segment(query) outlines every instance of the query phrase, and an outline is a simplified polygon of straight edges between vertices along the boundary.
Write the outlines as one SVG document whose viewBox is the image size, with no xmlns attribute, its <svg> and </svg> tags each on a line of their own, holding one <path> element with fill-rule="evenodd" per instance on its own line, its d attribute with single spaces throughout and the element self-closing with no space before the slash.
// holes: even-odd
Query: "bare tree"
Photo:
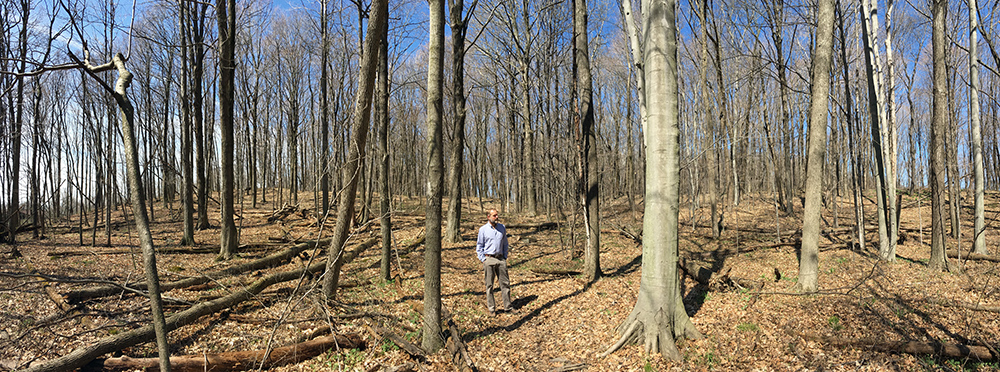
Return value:
<svg viewBox="0 0 1000 372">
<path fill-rule="evenodd" d="M 445 345 L 442 336 L 441 315 L 441 217 L 444 170 L 442 145 L 443 139 L 443 63 L 444 41 L 444 0 L 429 0 L 429 29 L 426 120 L 427 124 L 427 155 L 425 225 L 423 333 L 421 345 L 426 351 L 434 352 Z"/>
<path fill-rule="evenodd" d="M 988 254 L 985 242 L 984 195 L 985 182 L 983 152 L 983 143 L 980 113 L 979 91 L 980 87 L 979 75 L 978 36 L 979 29 L 978 20 L 978 9 L 976 0 L 969 0 L 969 56 L 970 76 L 969 99 L 969 114 L 971 130 L 972 152 L 974 172 L 974 232 L 973 241 L 974 253 L 981 254 Z"/>
<path fill-rule="evenodd" d="M 234 145 L 235 75 L 236 15 L 235 0 L 216 0 L 216 11 L 218 20 L 219 44 L 219 101 L 220 107 L 222 188 L 221 193 L 221 227 L 220 258 L 229 259 L 236 253 L 239 239 L 234 220 L 234 178 L 233 167 Z"/>
<path fill-rule="evenodd" d="M 643 224 L 643 268 L 637 302 L 631 313 L 618 329 L 622 336 L 617 343 L 603 354 L 609 354 L 628 341 L 643 342 L 646 352 L 657 352 L 673 359 L 681 359 L 674 341 L 680 338 L 702 338 L 689 318 L 682 302 L 678 269 L 678 216 L 680 169 L 677 46 L 675 4 L 673 0 L 647 0 L 642 2 L 642 35 L 633 27 L 629 32 L 638 40 L 644 41 L 633 60 L 640 72 L 640 79 L 645 80 L 648 126 L 646 133 L 646 163 L 645 208 Z M 632 17 L 631 4 L 626 0 L 622 2 L 626 17 Z"/>
<path fill-rule="evenodd" d="M 589 41 L 587 21 L 588 13 L 586 0 L 574 0 L 574 58 L 577 75 L 576 87 L 578 92 L 577 110 L 580 124 L 580 160 L 580 176 L 581 194 L 587 238 L 585 257 L 584 277 L 590 282 L 598 280 L 602 275 L 600 263 L 600 223 L 599 184 L 600 176 L 597 149 L 598 145 L 594 120 L 593 87 L 589 51 Z"/>
<path fill-rule="evenodd" d="M 945 23 L 947 12 L 947 0 L 932 0 L 933 97 L 930 147 L 931 207 L 932 211 L 931 234 L 931 256 L 928 266 L 932 271 L 950 270 L 946 256 L 946 249 L 944 241 L 944 222 L 945 164 L 944 143 L 947 130 L 948 113 L 947 90 L 946 46 Z"/>
<path fill-rule="evenodd" d="M 830 77 L 832 54 L 834 15 L 834 0 L 820 0 L 817 5 L 816 16 L 817 25 L 816 34 L 816 45 L 813 53 L 811 99 L 809 111 L 809 131 L 807 168 L 801 251 L 799 261 L 799 279 L 797 283 L 801 291 L 808 293 L 818 291 L 818 268 L 820 220 L 822 191 L 824 174 L 825 151 L 827 146 L 828 114 L 828 102 L 830 94 Z"/>
<path fill-rule="evenodd" d="M 343 262 L 340 258 L 347 240 L 353 214 L 360 171 L 366 155 L 366 145 L 372 106 L 379 38 L 374 35 L 384 35 L 382 28 L 387 27 L 388 10 L 386 0 L 377 0 L 373 2 L 367 33 L 368 37 L 364 41 L 358 89 L 355 96 L 353 120 L 353 136 L 350 140 L 346 163 L 342 169 L 342 177 L 345 187 L 340 193 L 340 200 L 337 206 L 337 216 L 330 245 L 327 250 L 328 254 L 327 268 L 323 278 L 323 294 L 329 299 L 335 299 L 340 272 Z"/>
</svg>

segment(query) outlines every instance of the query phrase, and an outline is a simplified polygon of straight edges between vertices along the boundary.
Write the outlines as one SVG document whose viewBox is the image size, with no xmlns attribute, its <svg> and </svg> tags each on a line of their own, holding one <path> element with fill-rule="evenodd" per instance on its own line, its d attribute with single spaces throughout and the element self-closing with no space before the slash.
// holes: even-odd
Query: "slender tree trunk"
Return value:
<svg viewBox="0 0 1000 372">
<path fill-rule="evenodd" d="M 443 62 L 444 40 L 444 0 L 429 0 L 429 29 L 427 93 L 427 141 L 426 190 L 425 229 L 423 335 L 421 345 L 425 351 L 434 352 L 444 346 L 441 322 L 441 221 L 443 172 L 443 151 L 442 146 L 443 138 Z"/>
<path fill-rule="evenodd" d="M 197 192 L 198 200 L 197 221 L 196 225 L 199 230 L 211 228 L 208 218 L 208 196 L 209 190 L 208 169 L 209 165 L 205 148 L 211 144 L 206 137 L 204 114 L 204 91 L 203 87 L 205 54 L 204 49 L 204 35 L 207 4 L 202 4 L 202 10 L 193 14 L 192 23 L 192 40 L 193 52 L 192 61 L 193 65 L 192 86 L 193 113 L 195 136 L 195 153 L 197 169 Z M 197 3 L 193 9 L 197 9 Z"/>
<path fill-rule="evenodd" d="M 840 53 L 844 76 L 844 94 L 846 103 L 845 116 L 846 125 L 850 141 L 855 141 L 860 136 L 855 134 L 855 125 L 853 95 L 850 85 L 850 78 L 849 65 L 847 57 L 847 41 L 846 34 L 844 30 L 844 18 L 839 6 L 835 6 L 836 15 L 838 19 L 838 29 L 841 42 L 842 41 Z M 852 181 L 852 195 L 855 218 L 855 234 L 859 249 L 865 245 L 864 230 L 864 217 L 861 193 L 862 187 L 860 157 L 860 146 L 853 146 L 850 150 L 851 155 Z"/>
<path fill-rule="evenodd" d="M 448 188 L 449 202 L 447 212 L 447 225 L 444 236 L 444 241 L 451 243 L 461 242 L 461 223 L 462 191 L 465 137 L 466 105 L 466 98 L 464 87 L 465 36 L 467 29 L 467 24 L 463 16 L 464 0 L 452 0 L 449 5 L 452 36 L 452 87 L 453 129 L 454 137 L 451 143 L 449 169 Z"/>
<path fill-rule="evenodd" d="M 947 0 L 932 0 L 932 25 L 933 97 L 930 148 L 931 153 L 930 162 L 932 220 L 931 225 L 931 255 L 928 267 L 933 271 L 949 270 L 948 263 L 945 254 L 944 216 L 945 172 L 945 164 L 944 143 L 947 130 L 948 113 L 947 94 L 946 44 L 945 25 L 947 13 Z"/>
<path fill-rule="evenodd" d="M 834 15 L 834 0 L 819 0 L 816 12 L 817 25 L 816 34 L 816 45 L 813 53 L 812 68 L 811 100 L 809 111 L 809 130 L 807 168 L 801 251 L 799 261 L 799 279 L 797 283 L 801 291 L 811 293 L 818 290 L 818 263 L 821 204 L 822 190 L 824 174 L 823 169 L 827 144 L 828 116 L 828 104 L 830 89 L 830 79 Z"/>
<path fill-rule="evenodd" d="M 892 124 L 887 122 L 886 110 L 883 106 L 882 74 L 880 69 L 881 63 L 875 43 L 875 34 L 878 28 L 877 8 L 868 0 L 863 0 L 862 12 L 863 41 L 865 46 L 866 68 L 869 96 L 869 109 L 872 126 L 872 140 L 879 180 L 877 204 L 878 202 L 879 239 L 880 245 L 879 254 L 882 261 L 893 261 L 895 257 L 895 244 L 891 238 L 895 234 L 889 231 L 895 226 L 895 204 L 894 187 L 895 183 L 891 178 L 890 161 L 889 140 L 887 127 Z"/>
<path fill-rule="evenodd" d="M 220 257 L 224 259 L 230 259 L 236 252 L 239 243 L 239 238 L 234 219 L 234 160 L 234 131 L 235 73 L 236 15 L 235 0 L 216 0 L 216 11 L 218 19 L 219 43 L 219 92 L 221 143 L 221 174 L 222 178 L 221 199 L 221 220 Z"/>
<path fill-rule="evenodd" d="M 389 93 L 390 79 L 388 65 L 387 28 L 383 28 L 382 33 L 379 37 L 378 86 L 377 87 L 375 108 L 379 136 L 378 141 L 379 151 L 381 155 L 379 177 L 381 243 L 380 278 L 384 281 L 391 280 L 390 268 L 392 240 L 389 179 L 390 165 L 390 158 L 388 142 L 389 118 Z"/>
<path fill-rule="evenodd" d="M 984 182 L 985 184 L 983 153 L 983 142 L 980 118 L 980 104 L 978 95 L 980 88 L 979 76 L 978 37 L 979 28 L 978 21 L 978 9 L 976 0 L 969 0 L 969 49 L 970 83 L 969 97 L 970 101 L 969 112 L 972 140 L 972 144 L 974 176 L 974 225 L 973 240 L 974 254 L 989 254 L 985 243 L 984 196 Z"/>
<path fill-rule="evenodd" d="M 321 173 L 320 190 L 322 202 L 321 205 L 320 216 L 325 219 L 329 210 L 329 171 L 330 167 L 329 156 L 329 134 L 328 69 L 328 58 L 330 45 L 328 33 L 328 17 L 327 0 L 321 0 L 320 16 L 321 38 L 321 61 L 320 94 L 320 150 L 321 154 L 319 167 Z"/>
<path fill-rule="evenodd" d="M 585 253 L 584 277 L 590 282 L 598 280 L 602 275 L 600 264 L 600 225 L 599 182 L 600 177 L 597 150 L 598 146 L 595 127 L 593 97 L 593 87 L 589 53 L 589 40 L 587 24 L 588 12 L 586 0 L 574 0 L 574 47 L 577 76 L 578 103 L 582 137 L 583 176 L 580 182 L 583 186 L 582 194 L 587 242 Z"/>
<path fill-rule="evenodd" d="M 182 72 L 180 106 L 181 104 L 182 138 L 181 151 L 183 174 L 182 206 L 183 210 L 183 235 L 181 244 L 187 246 L 194 245 L 194 199 L 193 195 L 194 189 L 193 154 L 193 126 L 191 114 L 190 83 L 190 65 L 188 44 L 190 39 L 189 7 L 184 0 L 179 0 L 180 9 L 179 26 L 181 33 L 181 68 Z"/>
<path fill-rule="evenodd" d="M 29 21 L 30 17 L 30 0 L 21 0 L 21 28 L 18 41 L 18 53 L 20 60 L 18 64 L 19 75 L 17 76 L 13 126 L 10 135 L 10 166 L 11 174 L 8 201 L 8 210 L 5 217 L 7 224 L 7 243 L 11 245 L 16 253 L 16 232 L 20 225 L 20 159 L 22 135 L 24 103 L 24 73 L 26 69 Z"/>
<path fill-rule="evenodd" d="M 375 80 L 378 39 L 375 35 L 384 35 L 382 28 L 387 27 L 388 8 L 386 0 L 375 0 L 372 6 L 372 12 L 367 32 L 369 36 L 364 43 L 358 89 L 355 97 L 353 123 L 353 137 L 350 142 L 347 157 L 341 177 L 346 185 L 340 194 L 340 200 L 337 205 L 337 218 L 328 252 L 327 268 L 323 278 L 323 294 L 330 300 L 336 299 L 336 292 L 342 263 L 340 257 L 347 240 L 356 198 L 359 171 L 364 161 Z"/>
<path fill-rule="evenodd" d="M 124 58 L 119 52 L 110 63 L 100 66 L 82 65 L 96 79 L 100 79 L 95 73 L 106 70 L 116 69 L 119 75 L 114 88 L 111 92 L 120 109 L 120 120 L 125 153 L 126 168 L 134 218 L 143 254 L 144 270 L 146 274 L 147 286 L 151 303 L 151 310 L 160 362 L 159 366 L 161 371 L 170 372 L 169 348 L 160 292 L 154 247 L 150 231 L 145 201 L 145 191 L 141 183 L 138 156 L 135 140 L 134 108 L 127 96 L 127 90 L 131 83 L 133 76 L 126 68 Z"/>
</svg>

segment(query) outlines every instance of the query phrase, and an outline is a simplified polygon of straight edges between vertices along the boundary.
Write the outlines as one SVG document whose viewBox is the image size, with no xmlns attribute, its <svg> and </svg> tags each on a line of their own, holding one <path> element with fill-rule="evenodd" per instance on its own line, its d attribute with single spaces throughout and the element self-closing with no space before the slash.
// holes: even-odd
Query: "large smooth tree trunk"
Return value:
<svg viewBox="0 0 1000 372">
<path fill-rule="evenodd" d="M 441 217 L 443 187 L 443 151 L 442 147 L 443 91 L 444 11 L 444 0 L 429 0 L 429 28 L 427 98 L 427 143 L 425 231 L 423 331 L 421 346 L 428 352 L 434 352 L 445 345 L 442 335 L 441 314 Z"/>
<path fill-rule="evenodd" d="M 945 165 L 944 143 L 948 125 L 947 81 L 945 24 L 947 12 L 947 0 L 932 0 L 932 31 L 933 95 L 930 145 L 931 209 L 931 255 L 928 267 L 934 271 L 949 270 L 946 256 L 944 221 Z"/>
<path fill-rule="evenodd" d="M 701 338 L 687 314 L 681 298 L 678 264 L 678 236 L 680 165 L 677 45 L 675 5 L 674 0 L 644 0 L 642 4 L 642 60 L 637 62 L 642 71 L 641 79 L 645 80 L 648 126 L 645 136 L 646 140 L 646 176 L 644 205 L 642 272 L 637 302 L 631 313 L 618 329 L 623 335 L 619 343 L 604 353 L 610 353 L 626 342 L 642 342 L 647 352 L 655 352 L 676 360 L 681 358 L 674 342 L 680 338 Z M 622 2 L 629 15 L 631 6 Z"/>
<path fill-rule="evenodd" d="M 824 175 L 825 150 L 827 146 L 828 112 L 828 104 L 830 89 L 830 78 L 834 16 L 834 0 L 819 0 L 816 13 L 817 20 L 816 41 L 812 63 L 812 73 L 811 100 L 809 110 L 809 133 L 807 167 L 801 250 L 799 261 L 799 279 L 797 283 L 801 291 L 809 293 L 818 291 L 818 263 L 820 224 L 820 215 L 822 211 L 822 187 Z"/>
</svg>

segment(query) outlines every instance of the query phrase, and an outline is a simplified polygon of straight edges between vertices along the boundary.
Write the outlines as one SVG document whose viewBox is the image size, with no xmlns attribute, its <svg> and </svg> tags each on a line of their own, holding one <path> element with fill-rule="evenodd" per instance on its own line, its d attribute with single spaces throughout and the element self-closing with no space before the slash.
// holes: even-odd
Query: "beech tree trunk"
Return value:
<svg viewBox="0 0 1000 372">
<path fill-rule="evenodd" d="M 644 204 L 642 274 L 637 302 L 631 313 L 618 329 L 623 336 L 605 355 L 612 352 L 626 342 L 642 342 L 647 352 L 655 352 L 676 360 L 681 358 L 674 341 L 680 338 L 701 338 L 687 314 L 681 298 L 678 264 L 678 217 L 680 164 L 677 45 L 675 5 L 674 0 L 644 0 L 642 4 L 642 38 L 645 42 L 640 53 L 643 59 L 634 61 L 641 72 L 640 78 L 645 81 L 648 124 L 646 135 L 646 179 Z M 623 6 L 626 14 L 631 14 L 631 4 L 625 0 Z M 630 28 L 629 33 L 638 34 L 636 28 Z"/>
<path fill-rule="evenodd" d="M 979 91 L 980 87 L 979 75 L 978 38 L 979 27 L 978 22 L 978 9 L 976 0 L 969 0 L 969 55 L 970 77 L 969 100 L 969 113 L 971 132 L 971 139 L 974 182 L 974 218 L 973 243 L 974 253 L 981 254 L 989 254 L 985 242 L 984 196 L 985 182 L 983 152 L 983 142 L 980 115 Z"/>
</svg>

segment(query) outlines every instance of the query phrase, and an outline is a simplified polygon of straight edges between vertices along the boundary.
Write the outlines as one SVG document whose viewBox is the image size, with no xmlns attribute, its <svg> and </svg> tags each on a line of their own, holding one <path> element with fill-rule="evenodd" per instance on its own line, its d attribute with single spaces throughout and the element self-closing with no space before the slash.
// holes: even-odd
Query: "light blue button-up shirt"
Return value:
<svg viewBox="0 0 1000 372">
<path fill-rule="evenodd" d="M 496 227 L 488 222 L 479 229 L 476 247 L 476 252 L 479 260 L 484 262 L 487 254 L 496 255 L 500 255 L 506 260 L 509 249 L 505 226 L 497 221 Z"/>
</svg>

